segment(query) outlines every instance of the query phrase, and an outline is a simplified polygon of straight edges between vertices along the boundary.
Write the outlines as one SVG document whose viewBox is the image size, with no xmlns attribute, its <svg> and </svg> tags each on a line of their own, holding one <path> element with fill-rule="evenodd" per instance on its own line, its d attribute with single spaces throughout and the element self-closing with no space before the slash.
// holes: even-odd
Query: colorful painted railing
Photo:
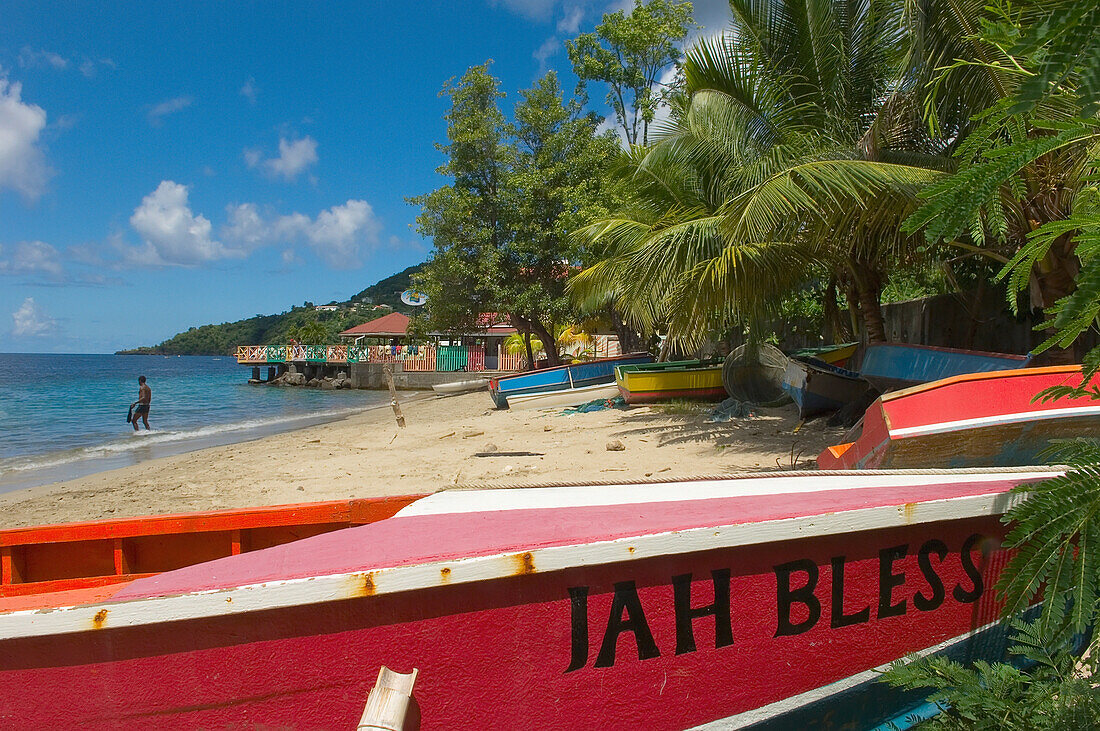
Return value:
<svg viewBox="0 0 1100 731">
<path fill-rule="evenodd" d="M 400 363 L 405 371 L 486 371 L 485 353 L 483 346 L 464 346 L 404 345 L 400 346 L 314 345 L 290 344 L 291 345 L 238 346 L 236 357 L 239 364 L 260 365 L 302 362 L 334 364 L 361 363 Z M 522 356 L 502 356 L 499 370 L 521 370 L 527 365 Z"/>
</svg>

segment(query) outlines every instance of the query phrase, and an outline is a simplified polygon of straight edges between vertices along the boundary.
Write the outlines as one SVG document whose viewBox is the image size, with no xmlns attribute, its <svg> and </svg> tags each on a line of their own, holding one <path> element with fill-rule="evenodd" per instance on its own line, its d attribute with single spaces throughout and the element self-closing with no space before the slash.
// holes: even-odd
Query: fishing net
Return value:
<svg viewBox="0 0 1100 731">
<path fill-rule="evenodd" d="M 750 342 L 737 348 L 726 357 L 723 367 L 722 375 L 723 385 L 730 396 L 740 401 L 764 405 L 777 405 L 789 399 L 782 387 L 783 377 L 787 364 L 787 357 L 777 348 L 769 344 Z"/>
</svg>

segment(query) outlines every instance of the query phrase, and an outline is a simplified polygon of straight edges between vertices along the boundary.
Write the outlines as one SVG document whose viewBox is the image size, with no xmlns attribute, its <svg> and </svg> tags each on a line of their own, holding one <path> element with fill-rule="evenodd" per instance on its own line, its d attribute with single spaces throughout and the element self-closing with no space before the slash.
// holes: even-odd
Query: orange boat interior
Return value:
<svg viewBox="0 0 1100 731">
<path fill-rule="evenodd" d="M 90 602 L 111 596 L 123 582 L 220 558 L 291 542 L 331 531 L 386 519 L 423 495 L 415 495 L 312 503 L 28 527 L 0 531 L 0 612 Z"/>
</svg>

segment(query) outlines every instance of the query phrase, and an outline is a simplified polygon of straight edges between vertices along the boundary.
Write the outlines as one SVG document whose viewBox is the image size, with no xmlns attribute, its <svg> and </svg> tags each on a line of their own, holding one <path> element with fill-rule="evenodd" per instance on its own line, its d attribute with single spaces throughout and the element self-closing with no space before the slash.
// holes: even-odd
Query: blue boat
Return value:
<svg viewBox="0 0 1100 731">
<path fill-rule="evenodd" d="M 647 353 L 632 353 L 619 356 L 537 370 L 491 379 L 489 388 L 490 396 L 498 408 L 508 408 L 508 397 L 514 395 L 567 389 L 615 382 L 615 366 L 648 363 L 652 362 L 652 357 Z"/>
<path fill-rule="evenodd" d="M 864 349 L 858 373 L 881 391 L 898 389 L 964 374 L 1017 369 L 1027 367 L 1031 359 L 1031 355 L 1019 355 L 895 343 L 871 343 Z"/>
<path fill-rule="evenodd" d="M 847 404 L 860 398 L 873 386 L 857 373 L 838 367 L 814 358 L 802 357 L 791 357 L 783 376 L 783 387 L 798 407 L 801 418 L 838 410 Z"/>
</svg>

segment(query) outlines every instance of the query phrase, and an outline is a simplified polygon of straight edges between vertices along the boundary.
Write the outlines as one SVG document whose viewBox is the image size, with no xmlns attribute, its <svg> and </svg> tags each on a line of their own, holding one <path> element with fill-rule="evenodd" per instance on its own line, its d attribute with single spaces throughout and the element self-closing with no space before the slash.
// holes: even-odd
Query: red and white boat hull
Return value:
<svg viewBox="0 0 1100 731">
<path fill-rule="evenodd" d="M 392 519 L 134 581 L 102 603 L 0 614 L 0 723 L 6 728 L 77 726 L 124 728 L 354 728 L 380 666 L 421 671 L 415 693 L 425 728 L 691 728 L 721 721 L 728 728 L 762 722 L 782 725 L 801 710 L 867 685 L 875 668 L 912 652 L 948 646 L 998 619 L 991 587 L 1006 559 L 999 520 L 1014 485 L 1051 477 L 1052 473 L 968 473 L 932 475 L 820 474 L 642 485 L 440 493 L 411 505 Z M 901 710 L 849 698 L 848 711 L 864 720 L 887 720 Z"/>
</svg>

